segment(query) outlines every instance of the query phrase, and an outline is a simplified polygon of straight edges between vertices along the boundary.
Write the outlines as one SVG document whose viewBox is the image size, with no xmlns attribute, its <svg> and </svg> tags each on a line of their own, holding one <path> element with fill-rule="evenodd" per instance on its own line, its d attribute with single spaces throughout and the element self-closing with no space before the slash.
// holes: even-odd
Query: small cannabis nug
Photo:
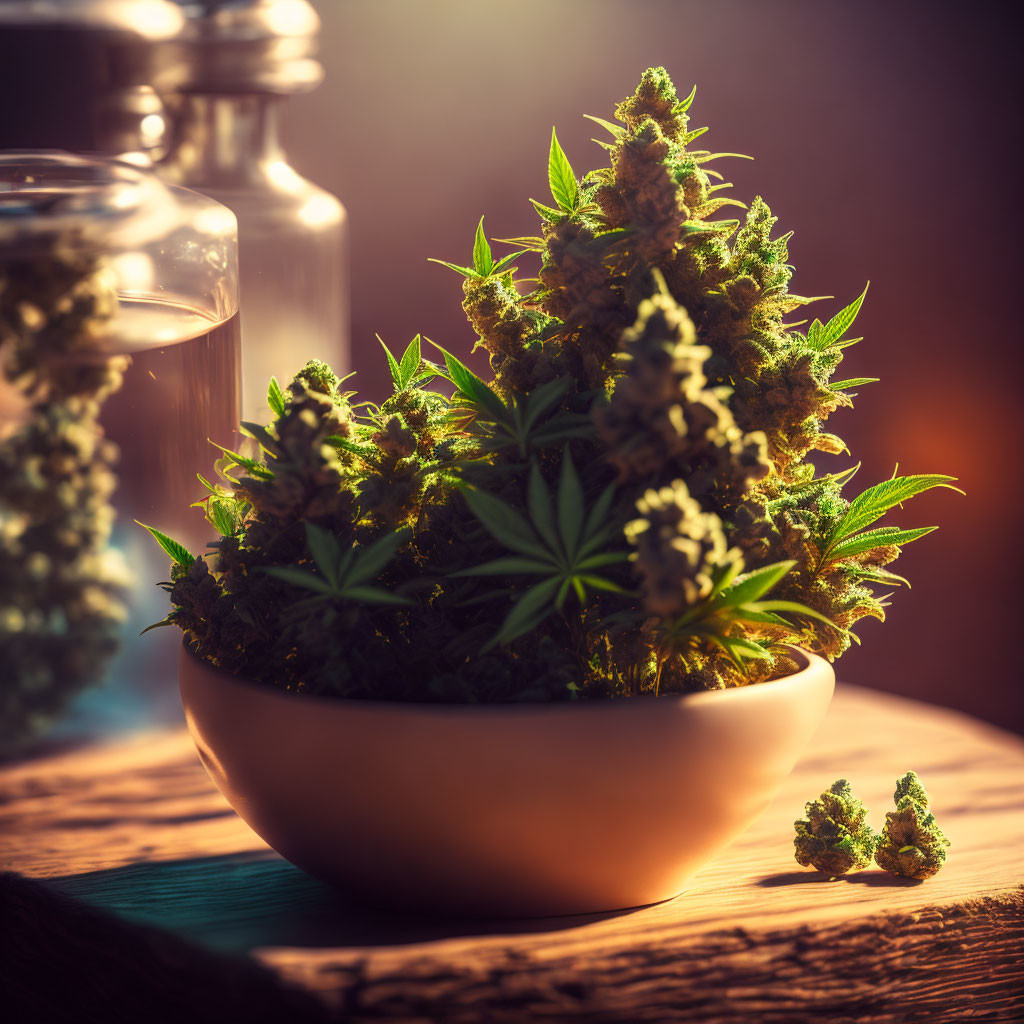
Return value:
<svg viewBox="0 0 1024 1024">
<path fill-rule="evenodd" d="M 688 127 L 694 92 L 680 99 L 665 69 L 652 68 L 602 127 L 607 164 L 579 177 L 552 132 L 547 167 L 553 205 L 530 200 L 540 219 L 538 233 L 507 240 L 514 250 L 497 257 L 480 218 L 468 264 L 444 263 L 463 278 L 463 309 L 491 368 L 485 381 L 448 350 L 415 337 L 401 353 L 385 349 L 394 389 L 381 403 L 357 399 L 323 364 L 311 364 L 284 388 L 271 382 L 269 425 L 242 424 L 254 447 L 224 453 L 217 481 L 203 480 L 207 516 L 220 535 L 212 553 L 197 558 L 160 534 L 157 538 L 173 559 L 170 616 L 201 656 L 230 671 L 289 690 L 357 697 L 449 701 L 555 700 L 684 692 L 768 680 L 793 669 L 792 644 L 835 658 L 849 647 L 860 618 L 885 615 L 876 589 L 902 582 L 887 568 L 905 545 L 930 531 L 877 524 L 892 508 L 953 478 L 939 474 L 897 476 L 845 498 L 855 467 L 823 472 L 808 457 L 847 451 L 825 421 L 872 378 L 836 379 L 864 293 L 824 321 L 791 320 L 813 300 L 790 292 L 789 233 L 774 236 L 776 220 L 761 197 L 744 207 L 712 164 L 729 155 L 698 148 L 705 129 Z M 534 288 L 516 274 L 528 259 L 540 261 Z M 743 221 L 718 217 L 726 207 L 745 209 Z"/>
<path fill-rule="evenodd" d="M 805 806 L 806 819 L 796 820 L 795 856 L 798 863 L 804 866 L 812 866 L 830 876 L 838 876 L 867 867 L 871 862 L 877 837 L 866 823 L 867 809 L 860 800 L 853 796 L 850 785 L 845 779 L 839 779 L 817 799 L 808 802 Z"/>
<path fill-rule="evenodd" d="M 945 862 L 950 843 L 937 824 L 934 815 L 930 812 L 928 795 L 915 772 L 911 771 L 897 781 L 894 796 L 897 810 L 888 812 L 875 854 L 876 863 L 885 871 L 908 878 L 921 880 L 936 874 Z"/>
</svg>

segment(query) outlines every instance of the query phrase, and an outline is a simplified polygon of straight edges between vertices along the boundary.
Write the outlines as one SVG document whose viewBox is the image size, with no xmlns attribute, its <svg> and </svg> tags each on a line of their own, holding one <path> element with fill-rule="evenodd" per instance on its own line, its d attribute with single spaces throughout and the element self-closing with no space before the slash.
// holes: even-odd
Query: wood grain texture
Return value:
<svg viewBox="0 0 1024 1024">
<path fill-rule="evenodd" d="M 255 837 L 211 787 L 183 731 L 156 734 L 0 768 L 0 867 L 49 882 L 50 887 L 134 924 L 156 925 L 205 948 L 211 958 L 247 952 L 280 978 L 319 996 L 322 1006 L 346 1019 L 489 1021 L 534 1019 L 749 1021 L 857 1020 L 861 1021 L 1024 1020 L 1024 741 L 957 714 L 841 685 L 822 729 L 768 811 L 676 900 L 632 912 L 525 922 L 441 921 L 358 907 L 287 865 Z M 880 826 L 897 777 L 912 767 L 921 775 L 933 798 L 933 809 L 953 844 L 944 871 L 924 883 L 904 882 L 873 870 L 832 882 L 792 860 L 792 822 L 807 801 L 840 776 L 848 777 Z"/>
</svg>

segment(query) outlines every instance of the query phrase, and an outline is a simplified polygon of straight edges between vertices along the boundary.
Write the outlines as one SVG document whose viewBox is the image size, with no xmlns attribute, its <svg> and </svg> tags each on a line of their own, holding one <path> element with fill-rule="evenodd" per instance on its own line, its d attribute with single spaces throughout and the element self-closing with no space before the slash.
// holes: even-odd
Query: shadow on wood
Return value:
<svg viewBox="0 0 1024 1024">
<path fill-rule="evenodd" d="M 252 852 L 224 856 L 144 863 L 49 879 L 48 884 L 61 893 L 133 923 L 160 927 L 194 943 L 225 952 L 245 952 L 264 947 L 328 947 L 397 945 L 492 934 L 549 933 L 623 915 L 631 911 L 557 918 L 504 920 L 497 924 L 423 916 L 368 903 L 324 885 L 274 854 Z"/>
<path fill-rule="evenodd" d="M 830 876 L 817 870 L 795 870 L 766 876 L 753 883 L 762 888 L 772 888 L 785 886 L 824 883 L 851 884 L 862 885 L 874 888 L 902 888 L 915 887 L 921 884 L 921 880 L 898 877 L 880 870 L 867 870 L 841 876 Z"/>
</svg>

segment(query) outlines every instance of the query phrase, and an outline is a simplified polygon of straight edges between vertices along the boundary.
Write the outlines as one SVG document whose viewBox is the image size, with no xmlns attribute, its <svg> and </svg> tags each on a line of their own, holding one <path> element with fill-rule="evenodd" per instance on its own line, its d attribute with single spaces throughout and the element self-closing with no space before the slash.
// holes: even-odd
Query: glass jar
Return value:
<svg viewBox="0 0 1024 1024">
<path fill-rule="evenodd" d="M 106 436 L 119 447 L 112 541 L 133 575 L 121 648 L 108 673 L 108 687 L 80 698 L 71 724 L 113 717 L 126 724 L 166 711 L 176 703 L 176 629 L 139 636 L 140 631 L 168 614 L 167 594 L 155 585 L 168 577 L 168 558 L 135 520 L 150 524 L 185 544 L 194 553 L 201 553 L 212 532 L 200 509 L 188 507 L 203 494 L 196 473 L 208 476 L 218 455 L 210 440 L 232 448 L 238 443 L 240 392 L 236 222 L 232 213 L 206 196 L 164 184 L 156 176 L 130 164 L 48 152 L 0 154 L 0 273 L 48 236 L 80 233 L 96 249 L 116 281 L 117 304 L 99 342 L 103 352 L 128 357 L 122 387 L 106 400 L 100 416 Z M 0 424 L 14 431 L 27 412 L 24 403 L 9 386 L 0 393 Z"/>
<path fill-rule="evenodd" d="M 145 165 L 162 144 L 165 124 L 159 93 L 174 88 L 181 71 L 181 57 L 170 44 L 186 23 L 179 7 L 167 0 L 0 0 L 0 94 L 5 98 L 0 107 L 0 150 L 57 149 L 125 157 Z"/>
<path fill-rule="evenodd" d="M 320 21 L 307 0 L 180 0 L 188 22 L 180 43 L 168 44 L 183 55 L 177 95 L 167 97 L 172 126 L 169 154 L 157 167 L 164 179 L 204 192 L 238 215 L 242 310 L 243 418 L 264 424 L 268 420 L 267 387 L 271 375 L 284 385 L 310 359 L 321 359 L 342 375 L 349 365 L 347 213 L 336 197 L 301 176 L 288 162 L 278 131 L 286 96 L 315 87 L 322 80 L 322 67 L 311 58 Z"/>
</svg>

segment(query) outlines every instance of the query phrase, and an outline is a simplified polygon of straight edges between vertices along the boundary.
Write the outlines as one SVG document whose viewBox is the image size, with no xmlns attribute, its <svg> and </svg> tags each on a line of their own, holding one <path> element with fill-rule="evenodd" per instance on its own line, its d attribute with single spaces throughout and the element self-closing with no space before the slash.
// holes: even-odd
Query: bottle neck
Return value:
<svg viewBox="0 0 1024 1024">
<path fill-rule="evenodd" d="M 267 166 L 284 162 L 284 154 L 279 141 L 279 113 L 282 97 L 274 95 L 217 95 L 185 94 L 176 99 L 173 111 L 172 146 L 164 164 L 170 176 L 182 185 L 215 188 L 243 187 L 265 181 Z"/>
</svg>

